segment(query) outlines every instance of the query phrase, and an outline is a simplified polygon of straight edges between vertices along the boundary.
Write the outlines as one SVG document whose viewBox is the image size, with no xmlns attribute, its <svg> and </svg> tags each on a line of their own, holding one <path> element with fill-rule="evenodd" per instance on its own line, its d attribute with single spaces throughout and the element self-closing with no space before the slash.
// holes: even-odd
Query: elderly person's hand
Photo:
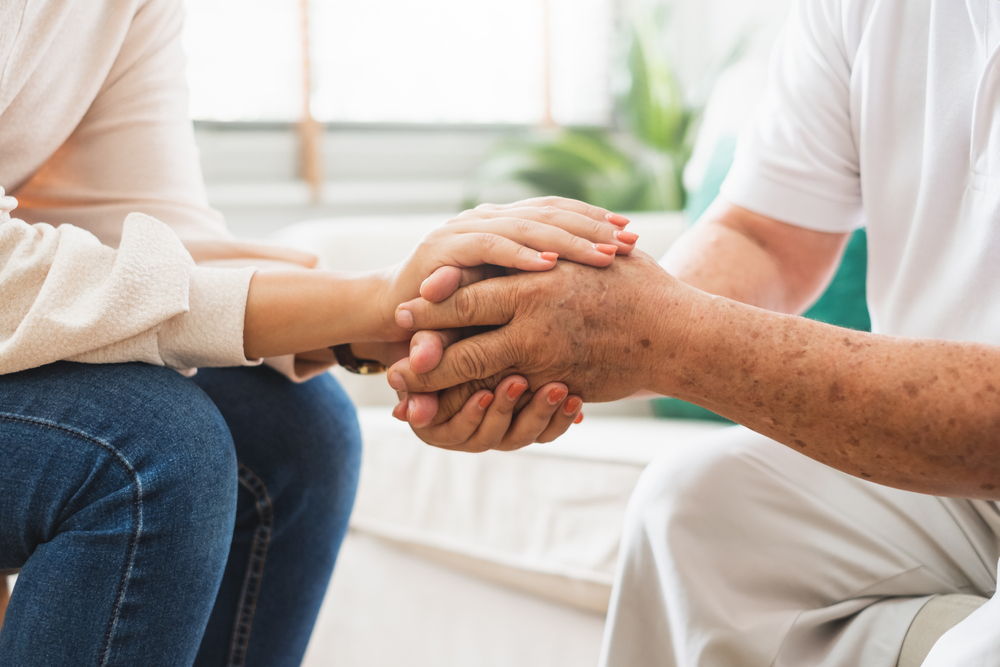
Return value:
<svg viewBox="0 0 1000 667">
<path fill-rule="evenodd" d="M 394 310 L 398 303 L 414 297 L 412 276 L 425 276 L 432 268 L 434 273 L 420 284 L 419 295 L 431 301 L 442 301 L 460 287 L 514 270 L 547 270 L 555 266 L 555 261 L 544 263 L 525 252 L 526 247 L 557 249 L 560 257 L 599 268 L 612 263 L 615 254 L 629 254 L 638 236 L 625 230 L 628 219 L 579 201 L 547 196 L 506 205 L 486 204 L 464 213 L 430 235 L 396 271 L 399 288 L 389 300 Z M 559 436 L 575 421 L 582 419 L 580 397 L 570 396 L 562 383 L 527 393 L 524 378 L 510 378 L 498 388 L 503 376 L 443 392 L 439 410 L 438 393 L 403 394 L 394 415 L 410 422 L 417 434 L 431 445 L 477 451 L 495 448 L 516 448 L 535 441 L 547 441 Z M 419 368 L 422 359 L 432 359 L 435 365 L 446 340 L 455 341 L 465 333 L 455 331 L 418 335 L 410 344 L 410 360 Z M 402 357 L 398 344 L 382 343 L 373 348 L 369 343 L 366 357 L 394 362 Z M 481 238 L 497 257 L 491 264 L 483 265 L 484 254 L 473 240 Z M 409 338 L 409 330 L 394 334 L 395 322 L 390 314 L 389 335 L 402 339 Z"/>
<path fill-rule="evenodd" d="M 637 251 L 628 257 L 620 257 L 612 266 L 598 270 L 564 261 L 547 273 L 507 275 L 466 286 L 438 305 L 421 298 L 399 306 L 396 322 L 414 329 L 458 329 L 466 327 L 501 327 L 455 342 L 446 339 L 440 346 L 427 347 L 431 354 L 418 365 L 412 355 L 389 370 L 389 381 L 398 391 L 429 392 L 512 374 L 523 376 L 534 390 L 557 380 L 588 401 L 609 401 L 628 396 L 648 385 L 654 358 L 675 355 L 682 349 L 686 326 L 682 295 L 689 289 L 668 275 L 651 257 Z M 678 315 L 651 312 L 649 290 L 676 290 Z M 653 340 L 672 341 L 669 349 L 658 349 Z M 664 326 L 672 330 L 668 336 L 663 335 Z"/>
</svg>

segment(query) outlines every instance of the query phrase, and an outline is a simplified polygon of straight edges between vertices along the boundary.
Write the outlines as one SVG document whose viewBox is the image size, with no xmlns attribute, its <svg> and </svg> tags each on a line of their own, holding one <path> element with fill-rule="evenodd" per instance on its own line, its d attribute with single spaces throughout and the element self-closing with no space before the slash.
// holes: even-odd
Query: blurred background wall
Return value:
<svg viewBox="0 0 1000 667">
<path fill-rule="evenodd" d="M 238 235 L 261 236 L 303 219 L 360 214 L 451 213 L 480 200 L 512 200 L 561 183 L 572 195 L 581 182 L 631 181 L 642 171 L 653 181 L 666 179 L 687 161 L 702 107 L 720 70 L 741 60 L 763 60 L 787 12 L 791 0 L 422 0 L 189 0 L 186 33 L 192 111 L 210 198 Z M 634 106 L 644 101 L 653 105 L 659 127 L 676 112 L 687 114 L 675 137 L 644 138 Z M 679 208 L 684 194 L 625 198 L 616 190 L 614 203 L 634 203 L 627 208 Z M 649 80 L 636 96 L 637 62 Z M 641 36 L 647 59 L 639 64 L 634 55 Z M 620 161 L 617 175 L 594 163 Z M 536 179 L 523 177 L 530 170 L 555 170 Z M 606 199 L 608 186 L 587 188 Z M 561 161 L 552 166 L 553 149 Z"/>
</svg>

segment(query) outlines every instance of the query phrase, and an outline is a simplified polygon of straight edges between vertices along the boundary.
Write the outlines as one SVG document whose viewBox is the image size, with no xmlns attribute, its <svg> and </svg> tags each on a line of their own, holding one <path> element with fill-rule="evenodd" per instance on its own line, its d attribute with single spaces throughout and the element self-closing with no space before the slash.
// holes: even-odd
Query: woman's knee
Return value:
<svg viewBox="0 0 1000 667">
<path fill-rule="evenodd" d="M 147 540 L 162 539 L 175 542 L 179 540 L 192 545 L 194 558 L 224 558 L 228 550 L 236 509 L 237 481 L 237 464 L 234 444 L 227 424 L 211 400 L 187 379 L 172 372 L 158 376 L 155 383 L 143 383 L 134 396 L 133 410 L 147 414 L 147 419 L 134 419 L 122 445 L 123 454 L 135 468 L 144 512 L 144 535 Z"/>
<path fill-rule="evenodd" d="M 176 546 L 187 541 L 197 545 L 194 559 L 217 558 L 231 535 L 236 499 L 236 465 L 232 441 L 226 425 L 209 399 L 188 380 L 173 371 L 141 364 L 97 365 L 59 363 L 30 372 L 5 377 L 0 387 L 8 429 L 19 429 L 20 440 L 32 443 L 32 451 L 15 460 L 8 457 L 28 482 L 5 496 L 6 505 L 47 508 L 26 518 L 22 528 L 40 544 L 65 533 L 105 535 L 110 550 L 118 544 L 164 545 L 164 558 L 169 559 Z"/>
</svg>

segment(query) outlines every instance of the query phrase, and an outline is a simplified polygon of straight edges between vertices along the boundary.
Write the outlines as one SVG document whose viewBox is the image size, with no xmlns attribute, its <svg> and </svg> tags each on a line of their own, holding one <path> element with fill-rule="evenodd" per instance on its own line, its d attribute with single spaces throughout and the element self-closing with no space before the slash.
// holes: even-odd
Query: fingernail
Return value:
<svg viewBox="0 0 1000 667">
<path fill-rule="evenodd" d="M 584 414 L 580 413 L 576 418 L 573 423 L 576 424 L 580 424 L 584 419 Z"/>
<path fill-rule="evenodd" d="M 406 391 L 406 385 L 404 380 L 398 371 L 392 371 L 387 375 L 387 380 L 391 388 L 397 391 Z"/>
<path fill-rule="evenodd" d="M 568 395 L 568 391 L 566 389 L 556 388 L 550 391 L 547 398 L 548 402 L 552 405 L 556 405 L 564 399 Z"/>
<path fill-rule="evenodd" d="M 408 310 L 400 309 L 396 313 L 395 318 L 397 325 L 405 329 L 411 329 L 414 325 L 412 314 Z"/>
<path fill-rule="evenodd" d="M 630 220 L 621 215 L 614 213 L 608 213 L 606 219 L 612 224 L 624 227 L 630 223 Z"/>
<path fill-rule="evenodd" d="M 494 398 L 494 394 L 490 393 L 485 395 L 480 399 L 479 404 L 480 409 L 484 410 L 487 409 L 492 402 Z"/>
<path fill-rule="evenodd" d="M 607 255 L 612 255 L 616 254 L 617 250 L 615 246 L 607 244 L 600 244 L 594 243 L 593 248 L 597 251 Z"/>
<path fill-rule="evenodd" d="M 582 400 L 578 397 L 572 397 L 566 402 L 564 406 L 564 410 L 567 415 L 571 415 L 578 411 L 582 405 Z"/>
<path fill-rule="evenodd" d="M 513 384 L 508 388 L 507 395 L 510 400 L 517 400 L 524 392 L 527 388 L 527 384 L 518 382 Z"/>
<path fill-rule="evenodd" d="M 538 254 L 540 258 L 546 261 L 555 262 L 558 258 L 558 254 L 553 252 L 543 252 Z"/>
<path fill-rule="evenodd" d="M 634 244 L 638 240 L 639 236 L 635 233 L 622 230 L 618 230 L 614 232 L 614 236 L 620 241 L 627 244 Z"/>
<path fill-rule="evenodd" d="M 412 414 L 414 406 L 412 401 L 408 400 L 407 405 L 406 417 L 406 421 L 412 421 Z"/>
</svg>

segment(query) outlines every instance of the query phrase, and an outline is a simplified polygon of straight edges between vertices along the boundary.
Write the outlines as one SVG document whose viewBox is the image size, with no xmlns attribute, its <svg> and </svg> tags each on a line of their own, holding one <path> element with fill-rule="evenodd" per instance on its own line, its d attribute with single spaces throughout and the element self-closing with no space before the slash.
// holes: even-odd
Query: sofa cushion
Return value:
<svg viewBox="0 0 1000 667">
<path fill-rule="evenodd" d="M 359 491 L 352 523 L 353 529 L 386 539 L 403 548 L 480 577 L 578 607 L 603 612 L 607 607 L 627 502 L 642 470 L 654 457 L 674 447 L 687 446 L 721 427 L 717 424 L 637 418 L 589 418 L 554 443 L 537 444 L 516 452 L 491 452 L 475 455 L 437 449 L 421 443 L 404 423 L 394 420 L 385 408 L 370 407 L 358 410 L 365 446 Z"/>
</svg>

